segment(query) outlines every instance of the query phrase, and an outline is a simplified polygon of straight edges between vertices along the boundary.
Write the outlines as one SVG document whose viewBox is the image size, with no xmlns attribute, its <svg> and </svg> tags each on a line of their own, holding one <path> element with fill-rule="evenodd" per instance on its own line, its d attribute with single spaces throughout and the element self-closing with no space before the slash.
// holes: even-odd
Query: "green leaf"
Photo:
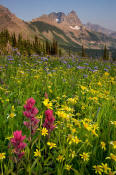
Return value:
<svg viewBox="0 0 116 175">
<path fill-rule="evenodd" d="M 78 170 L 77 170 L 73 168 L 71 169 L 74 171 L 75 175 L 81 175 Z"/>
</svg>

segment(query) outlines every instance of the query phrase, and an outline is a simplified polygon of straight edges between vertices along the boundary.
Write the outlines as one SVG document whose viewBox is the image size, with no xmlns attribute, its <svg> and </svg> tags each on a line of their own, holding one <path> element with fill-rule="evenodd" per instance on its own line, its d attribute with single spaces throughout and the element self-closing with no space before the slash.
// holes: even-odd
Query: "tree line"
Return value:
<svg viewBox="0 0 116 175">
<path fill-rule="evenodd" d="M 105 44 L 103 51 L 103 55 L 101 56 L 103 60 L 107 60 L 105 61 L 109 60 L 111 56 L 108 49 L 106 45 Z M 86 51 L 83 45 L 82 44 L 81 53 L 82 58 L 83 57 L 87 57 Z"/>
<path fill-rule="evenodd" d="M 45 41 L 38 40 L 40 39 L 36 36 L 34 37 L 33 41 L 32 41 L 28 39 L 27 40 L 23 38 L 21 34 L 18 34 L 18 36 L 15 35 L 15 33 L 11 34 L 7 31 L 9 30 L 2 30 L 4 31 L 0 32 L 0 53 L 7 54 L 13 51 L 14 50 L 20 53 L 25 55 L 25 54 L 30 56 L 30 55 L 35 53 L 41 55 L 46 55 L 44 54 L 51 55 L 57 55 L 61 52 L 59 48 L 58 49 L 58 44 L 56 40 L 53 39 L 52 43 L 47 40 Z"/>
<path fill-rule="evenodd" d="M 0 33 L 0 54 L 10 54 L 14 52 L 14 51 L 22 55 L 26 55 L 31 56 L 32 54 L 45 55 L 57 55 L 62 56 L 62 52 L 61 48 L 58 47 L 58 44 L 56 40 L 54 39 L 52 40 L 54 41 L 50 42 L 47 40 L 45 41 L 39 40 L 38 36 L 35 36 L 33 40 L 34 41 L 32 41 L 28 39 L 27 40 L 23 38 L 21 34 L 18 34 L 18 36 L 15 35 L 15 33 L 10 34 L 7 29 L 6 29 L 1 32 Z M 104 47 L 103 56 L 102 56 L 104 60 L 109 60 L 109 52 L 106 46 L 106 44 Z M 87 57 L 86 52 L 86 51 L 83 45 L 82 46 L 81 52 L 80 56 L 83 57 Z M 69 47 L 69 53 L 68 51 L 69 56 L 71 55 L 71 51 Z"/>
</svg>

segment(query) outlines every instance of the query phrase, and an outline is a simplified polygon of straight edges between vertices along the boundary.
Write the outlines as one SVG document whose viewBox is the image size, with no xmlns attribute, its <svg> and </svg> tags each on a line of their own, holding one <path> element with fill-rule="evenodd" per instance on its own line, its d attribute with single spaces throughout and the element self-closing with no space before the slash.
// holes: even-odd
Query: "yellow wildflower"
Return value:
<svg viewBox="0 0 116 175">
<path fill-rule="evenodd" d="M 109 73 L 107 72 L 104 73 L 105 76 L 109 76 Z"/>
<path fill-rule="evenodd" d="M 82 141 L 80 140 L 78 140 L 80 139 L 76 136 L 72 139 L 74 143 L 78 144 L 78 143 Z"/>
<path fill-rule="evenodd" d="M 114 147 L 112 148 L 116 149 L 116 141 L 111 141 L 110 144 Z"/>
<path fill-rule="evenodd" d="M 56 114 L 60 117 L 64 119 L 69 119 L 68 114 L 67 114 L 63 111 L 57 111 Z"/>
<path fill-rule="evenodd" d="M 74 98 L 68 98 L 67 101 L 69 104 L 74 104 L 72 105 L 76 104 L 77 100 Z"/>
<path fill-rule="evenodd" d="M 41 153 L 40 150 L 36 149 L 35 153 L 34 151 L 34 156 L 37 157 L 41 157 Z"/>
<path fill-rule="evenodd" d="M 56 147 L 56 144 L 52 142 L 47 142 L 47 145 L 51 146 L 50 147 L 51 150 L 53 148 Z"/>
<path fill-rule="evenodd" d="M 9 99 L 6 99 L 7 102 L 9 102 Z"/>
<path fill-rule="evenodd" d="M 74 158 L 76 155 L 75 151 L 72 151 L 71 149 L 70 157 Z"/>
<path fill-rule="evenodd" d="M 73 143 L 73 135 L 69 134 L 67 140 L 68 143 L 69 141 L 69 145 Z"/>
<path fill-rule="evenodd" d="M 61 155 L 59 155 L 56 160 L 60 162 L 62 162 L 65 158 Z"/>
<path fill-rule="evenodd" d="M 112 153 L 110 153 L 110 157 L 106 157 L 106 159 L 111 159 L 115 161 L 116 161 L 116 155 L 115 155 Z"/>
<path fill-rule="evenodd" d="M 67 98 L 66 97 L 65 93 L 64 95 L 62 95 L 63 98 Z"/>
<path fill-rule="evenodd" d="M 76 126 L 77 125 L 80 129 L 80 121 L 74 118 L 72 118 L 72 120 Z"/>
<path fill-rule="evenodd" d="M 35 75 L 34 78 L 37 79 L 39 78 L 39 75 Z"/>
<path fill-rule="evenodd" d="M 93 100 L 98 101 L 98 98 L 97 97 L 93 97 Z"/>
<path fill-rule="evenodd" d="M 88 89 L 84 86 L 80 86 L 82 90 L 86 90 Z"/>
<path fill-rule="evenodd" d="M 49 109 L 54 109 L 52 107 L 52 103 L 48 100 L 50 99 L 45 99 L 43 102 L 44 105 Z"/>
<path fill-rule="evenodd" d="M 81 109 L 84 110 L 85 109 L 85 105 L 82 105 Z"/>
<path fill-rule="evenodd" d="M 110 77 L 111 81 L 114 81 L 115 80 L 114 77 Z"/>
<path fill-rule="evenodd" d="M 68 172 L 69 170 L 70 172 L 70 170 L 72 166 L 67 164 L 66 163 L 65 168 Z"/>
<path fill-rule="evenodd" d="M 97 91 L 93 89 L 90 89 L 90 92 L 93 94 L 97 94 Z"/>
<path fill-rule="evenodd" d="M 0 160 L 6 159 L 4 158 L 6 157 L 5 154 L 7 153 L 0 153 Z"/>
<path fill-rule="evenodd" d="M 43 115 L 39 115 L 41 116 L 36 116 L 36 118 L 41 119 L 43 118 Z"/>
<path fill-rule="evenodd" d="M 87 122 L 83 121 L 83 125 L 85 129 L 86 128 L 89 132 L 91 129 L 91 124 L 90 126 Z"/>
<path fill-rule="evenodd" d="M 80 113 L 76 113 L 76 114 L 79 118 L 81 115 Z"/>
<path fill-rule="evenodd" d="M 80 153 L 81 158 L 85 161 L 88 161 L 89 159 L 89 154 L 84 152 L 81 154 Z"/>
<path fill-rule="evenodd" d="M 14 113 L 10 113 L 8 117 L 13 118 L 17 115 Z"/>
<path fill-rule="evenodd" d="M 110 121 L 111 124 L 115 126 L 116 126 L 116 121 Z"/>
<path fill-rule="evenodd" d="M 115 155 L 112 153 L 110 153 L 110 156 L 112 160 L 116 161 L 116 155 Z"/>
<path fill-rule="evenodd" d="M 48 130 L 45 128 L 43 128 L 42 131 L 42 135 L 44 136 L 48 135 Z"/>
<path fill-rule="evenodd" d="M 101 144 L 102 149 L 105 150 L 106 150 L 106 143 L 102 141 Z"/>
<path fill-rule="evenodd" d="M 13 136 L 12 134 L 11 136 L 9 136 L 4 139 L 9 140 L 14 137 Z"/>
<path fill-rule="evenodd" d="M 75 128 L 71 128 L 72 133 L 75 133 L 76 131 L 76 129 Z"/>
<path fill-rule="evenodd" d="M 100 175 L 102 174 L 103 170 L 101 165 L 94 165 L 93 167 L 95 170 L 96 175 L 98 173 Z"/>
<path fill-rule="evenodd" d="M 101 82 L 98 82 L 98 86 L 102 86 Z"/>
<path fill-rule="evenodd" d="M 15 111 L 14 104 L 11 108 L 12 111 L 14 112 Z"/>
<path fill-rule="evenodd" d="M 74 110 L 74 109 L 64 105 L 62 105 L 62 109 L 63 111 L 72 112 L 73 114 Z"/>
<path fill-rule="evenodd" d="M 94 123 L 92 126 L 92 127 L 94 130 L 98 130 L 99 128 L 97 123 Z"/>
<path fill-rule="evenodd" d="M 98 134 L 97 134 L 95 129 L 92 129 L 91 131 L 93 135 L 96 135 L 94 136 L 98 137 Z"/>
<path fill-rule="evenodd" d="M 87 122 L 91 122 L 92 120 L 88 118 L 84 118 L 83 122 L 84 121 Z"/>
<path fill-rule="evenodd" d="M 110 170 L 108 175 L 116 175 L 116 171 L 113 172 L 111 171 Z"/>
<path fill-rule="evenodd" d="M 105 163 L 100 164 L 102 165 L 103 171 L 105 174 L 108 174 L 108 171 L 111 171 L 111 168 L 108 167 L 107 163 L 103 164 Z"/>
<path fill-rule="evenodd" d="M 93 100 L 93 98 L 91 97 L 88 98 L 89 100 Z"/>
</svg>

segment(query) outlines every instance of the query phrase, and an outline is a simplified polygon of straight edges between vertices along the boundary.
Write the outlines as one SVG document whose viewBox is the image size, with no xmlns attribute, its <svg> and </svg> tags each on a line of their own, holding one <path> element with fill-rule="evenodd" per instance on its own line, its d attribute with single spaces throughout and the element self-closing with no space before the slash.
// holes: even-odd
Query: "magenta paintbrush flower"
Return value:
<svg viewBox="0 0 116 175">
<path fill-rule="evenodd" d="M 53 111 L 49 109 L 45 111 L 45 121 L 43 125 L 44 128 L 45 126 L 46 130 L 47 128 L 49 133 L 55 128 L 54 121 L 55 119 L 53 115 Z"/>
<path fill-rule="evenodd" d="M 30 98 L 29 98 L 24 106 L 25 109 L 28 110 L 33 109 L 31 108 L 35 105 L 35 101 L 32 97 Z"/>
<path fill-rule="evenodd" d="M 29 98 L 24 106 L 24 108 L 27 110 L 23 112 L 24 116 L 26 116 L 26 117 L 31 119 L 32 118 L 36 116 L 38 112 L 38 109 L 34 107 L 35 103 L 35 101 L 32 97 L 30 98 Z"/>
<path fill-rule="evenodd" d="M 27 136 L 22 136 L 22 131 L 18 131 L 18 130 L 14 132 L 13 135 L 15 137 L 11 138 L 11 140 L 10 141 L 14 148 L 14 152 L 18 157 L 19 158 L 23 158 L 21 157 L 25 154 L 24 153 L 23 151 L 26 146 L 26 143 L 23 142 L 26 137 Z"/>
<path fill-rule="evenodd" d="M 31 130 L 31 134 L 34 134 L 36 131 L 38 127 L 39 120 L 35 118 L 36 114 L 37 116 L 38 110 L 35 106 L 34 108 L 35 102 L 35 101 L 32 97 L 30 98 L 29 98 L 24 106 L 25 110 L 23 113 L 25 117 L 26 116 L 30 121 L 28 122 L 24 121 L 24 125 L 30 130 Z"/>
</svg>

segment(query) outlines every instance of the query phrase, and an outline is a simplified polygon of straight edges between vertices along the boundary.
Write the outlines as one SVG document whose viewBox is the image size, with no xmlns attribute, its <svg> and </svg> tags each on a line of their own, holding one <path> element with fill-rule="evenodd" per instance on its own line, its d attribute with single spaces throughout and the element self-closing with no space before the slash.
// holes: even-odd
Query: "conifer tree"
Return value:
<svg viewBox="0 0 116 175">
<path fill-rule="evenodd" d="M 49 56 L 50 52 L 50 45 L 47 39 L 46 41 L 46 54 L 48 54 Z"/>
<path fill-rule="evenodd" d="M 104 49 L 103 60 L 109 60 L 109 52 L 105 44 Z"/>
<path fill-rule="evenodd" d="M 59 57 L 63 56 L 62 55 L 62 51 L 60 47 L 59 52 Z"/>
<path fill-rule="evenodd" d="M 35 35 L 33 46 L 34 51 L 38 54 L 40 54 L 41 53 L 39 45 L 38 37 L 36 36 Z"/>
<path fill-rule="evenodd" d="M 71 55 L 71 49 L 69 47 L 69 58 Z"/>
<path fill-rule="evenodd" d="M 82 47 L 82 57 L 85 57 L 85 50 L 83 44 Z"/>
<path fill-rule="evenodd" d="M 12 34 L 11 39 L 12 47 L 16 47 L 17 44 L 16 39 L 15 33 L 13 33 L 13 36 Z"/>
<path fill-rule="evenodd" d="M 3 30 L 0 34 L 0 44 L 2 48 L 6 47 L 7 44 L 10 39 L 10 35 L 8 31 L 9 30 Z"/>
<path fill-rule="evenodd" d="M 58 44 L 56 40 L 54 39 L 51 46 L 51 54 L 53 55 L 57 55 L 58 53 Z"/>
</svg>

